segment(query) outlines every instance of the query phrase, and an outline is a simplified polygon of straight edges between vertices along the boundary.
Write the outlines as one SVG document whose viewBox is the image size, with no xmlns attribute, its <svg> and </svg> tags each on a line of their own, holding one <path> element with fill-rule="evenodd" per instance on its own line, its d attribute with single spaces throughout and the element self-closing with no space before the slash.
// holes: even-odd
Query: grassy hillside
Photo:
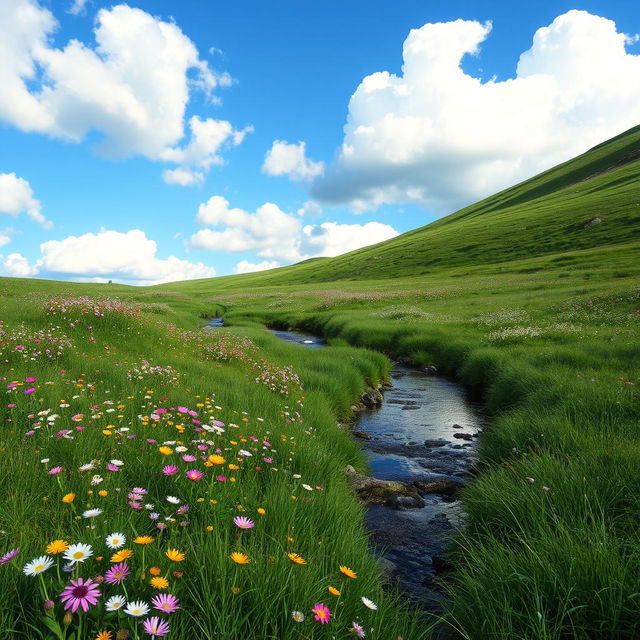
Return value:
<svg viewBox="0 0 640 640">
<path fill-rule="evenodd" d="M 349 638 L 354 620 L 366 626 L 367 638 L 430 637 L 422 620 L 411 621 L 393 597 L 382 592 L 375 562 L 367 552 L 361 510 L 348 493 L 342 470 L 348 462 L 360 463 L 357 445 L 334 422 L 348 416 L 350 403 L 366 383 L 378 380 L 390 366 L 380 354 L 409 356 L 416 364 L 436 363 L 440 370 L 482 393 L 492 420 L 482 440 L 479 473 L 463 494 L 468 526 L 456 542 L 446 621 L 454 638 L 509 640 L 630 639 L 640 634 L 637 576 L 640 572 L 640 352 L 639 167 L 640 131 L 636 128 L 565 164 L 437 222 L 380 245 L 332 259 L 320 259 L 268 272 L 143 288 L 12 279 L 0 279 L 2 377 L 9 396 L 0 409 L 3 499 L 0 503 L 0 551 L 21 547 L 20 558 L 0 567 L 0 628 L 5 638 L 71 638 L 70 631 L 127 628 L 143 632 L 137 620 L 116 613 L 74 618 L 68 630 L 48 634 L 44 627 L 64 619 L 61 604 L 44 614 L 38 579 L 21 574 L 23 563 L 44 553 L 46 542 L 55 538 L 92 544 L 102 559 L 81 575 L 103 574 L 110 567 L 103 538 L 113 531 L 155 537 L 152 545 L 133 548 L 131 595 L 149 601 L 153 591 L 147 569 L 157 565 L 181 600 L 182 610 L 167 617 L 175 637 L 254 638 Z M 190 504 L 188 519 L 169 511 L 168 528 L 158 530 L 144 513 L 117 496 L 138 484 L 165 515 L 168 494 Z M 326 335 L 334 348 L 313 352 L 278 343 L 261 329 L 264 324 L 295 326 Z M 205 443 L 180 417 L 179 406 L 224 423 L 226 430 Z M 224 455 L 225 467 L 214 472 L 203 457 L 186 464 L 177 446 L 194 453 L 204 443 L 209 455 Z M 213 314 L 223 314 L 230 328 L 211 336 L 196 330 Z M 108 495 L 97 494 L 79 465 L 94 462 Z M 173 547 L 187 551 L 180 579 L 164 552 Z M 317 623 L 310 612 L 315 603 L 326 603 L 333 613 L 330 624 Z M 108 314 L 87 318 L 81 296 L 91 295 Z M 51 357 L 41 347 L 40 330 L 63 347 Z M 304 385 L 303 423 L 290 419 L 291 409 L 302 401 L 296 375 Z M 264 386 L 262 374 L 292 386 L 285 395 Z M 232 518 L 240 513 L 257 523 L 251 531 L 239 531 Z M 234 550 L 249 555 L 250 564 L 237 566 L 229 556 Z M 180 475 L 165 477 L 161 469 L 167 462 L 180 467 Z M 341 563 L 359 571 L 355 581 L 338 572 Z M 381 605 L 376 613 L 362 606 L 362 594 Z M 106 467 L 112 457 L 125 463 L 121 472 Z M 82 515 L 93 506 L 104 512 L 93 520 Z M 194 466 L 204 474 L 197 482 L 185 475 Z M 298 566 L 286 554 L 299 553 L 308 563 Z M 46 573 L 59 590 L 67 578 Z M 300 609 L 308 620 L 294 622 L 290 611 Z M 269 457 L 269 472 L 254 460 Z M 72 504 L 61 501 L 67 493 L 77 494 Z M 30 344 L 29 358 L 15 346 Z M 54 465 L 64 467 L 60 474 L 48 475 Z M 339 587 L 340 597 L 327 592 L 328 586 Z"/>
</svg>

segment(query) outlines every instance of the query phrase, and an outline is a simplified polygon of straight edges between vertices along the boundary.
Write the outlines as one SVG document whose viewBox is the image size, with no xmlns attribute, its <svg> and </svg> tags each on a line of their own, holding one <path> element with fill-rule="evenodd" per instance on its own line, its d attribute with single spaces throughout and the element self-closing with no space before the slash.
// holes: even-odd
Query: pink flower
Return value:
<svg viewBox="0 0 640 640">
<path fill-rule="evenodd" d="M 169 633 L 170 629 L 168 622 L 157 616 L 153 616 L 145 620 L 143 623 L 144 630 L 146 634 L 154 638 L 166 636 Z"/>
<path fill-rule="evenodd" d="M 202 478 L 203 474 L 200 470 L 187 470 L 186 474 L 189 479 L 193 481 L 198 481 Z"/>
<path fill-rule="evenodd" d="M 197 458 L 191 454 L 184 454 L 182 457 L 183 461 L 188 462 L 193 462 L 197 460 Z"/>
<path fill-rule="evenodd" d="M 365 637 L 365 633 L 364 629 L 361 625 L 354 621 L 352 624 L 350 631 L 355 634 L 358 638 L 361 638 Z"/>
<path fill-rule="evenodd" d="M 31 387 L 23 391 L 24 394 L 30 394 L 35 392 L 37 390 L 33 387 Z"/>
<path fill-rule="evenodd" d="M 35 382 L 36 378 L 31 376 L 26 378 L 25 377 L 25 381 L 30 383 Z"/>
<path fill-rule="evenodd" d="M 75 580 L 71 580 L 71 584 L 64 589 L 60 596 L 65 609 L 71 609 L 71 613 L 75 613 L 80 606 L 85 613 L 89 610 L 89 605 L 96 605 L 100 592 L 98 588 L 98 584 L 93 582 L 91 579 L 85 580 L 81 577 Z"/>
<path fill-rule="evenodd" d="M 322 624 L 325 624 L 329 622 L 331 618 L 331 613 L 329 609 L 322 603 L 316 603 L 312 610 L 315 619 Z"/>
<path fill-rule="evenodd" d="M 63 469 L 63 467 L 61 466 L 57 466 L 52 468 L 48 471 L 49 476 L 50 475 L 56 475 L 60 473 Z"/>
<path fill-rule="evenodd" d="M 179 470 L 177 466 L 173 465 L 166 465 L 163 469 L 163 473 L 168 476 L 175 475 L 178 471 Z"/>
<path fill-rule="evenodd" d="M 250 519 L 246 517 L 242 516 L 238 516 L 233 519 L 235 525 L 242 529 L 250 529 L 254 527 L 255 523 Z"/>
<path fill-rule="evenodd" d="M 217 478 L 218 481 L 221 482 L 225 482 L 226 480 L 226 476 L 222 475 L 218 475 Z"/>
</svg>

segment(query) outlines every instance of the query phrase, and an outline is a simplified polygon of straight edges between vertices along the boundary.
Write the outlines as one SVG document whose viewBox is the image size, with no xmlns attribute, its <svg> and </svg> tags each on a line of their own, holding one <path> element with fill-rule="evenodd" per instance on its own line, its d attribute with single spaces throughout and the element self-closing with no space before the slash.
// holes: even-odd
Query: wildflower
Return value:
<svg viewBox="0 0 640 640">
<path fill-rule="evenodd" d="M 77 495 L 74 493 L 66 493 L 62 498 L 62 502 L 68 504 L 72 503 Z"/>
<path fill-rule="evenodd" d="M 169 548 L 164 554 L 171 560 L 175 562 L 182 562 L 185 558 L 185 554 L 176 549 Z"/>
<path fill-rule="evenodd" d="M 118 551 L 111 556 L 110 562 L 115 563 L 121 562 L 128 559 L 133 555 L 133 551 L 129 549 L 122 549 Z"/>
<path fill-rule="evenodd" d="M 161 567 L 153 566 L 149 568 L 149 573 L 153 576 L 157 576 L 161 574 L 161 569 L 159 568 Z"/>
<path fill-rule="evenodd" d="M 174 496 L 167 496 L 166 499 L 169 503 L 174 504 L 178 504 L 180 503 L 180 499 Z"/>
<path fill-rule="evenodd" d="M 44 600 L 43 607 L 45 611 L 49 611 L 55 607 L 55 603 L 50 599 Z"/>
<path fill-rule="evenodd" d="M 153 543 L 154 539 L 153 537 L 149 536 L 139 536 L 135 538 L 133 542 L 140 545 L 145 545 Z"/>
<path fill-rule="evenodd" d="M 60 596 L 65 609 L 71 609 L 71 613 L 75 613 L 80 606 L 86 614 L 90 605 L 96 605 L 100 592 L 97 584 L 90 579 L 86 580 L 80 577 L 75 580 L 71 580 L 71 584 L 64 589 Z"/>
<path fill-rule="evenodd" d="M 96 640 L 112 640 L 113 637 L 112 632 L 107 630 L 104 630 L 99 632 L 95 639 Z"/>
<path fill-rule="evenodd" d="M 140 617 L 146 615 L 149 611 L 149 606 L 143 601 L 135 601 L 129 603 L 125 609 L 125 613 L 134 617 Z"/>
<path fill-rule="evenodd" d="M 266 510 L 263 508 L 258 508 L 257 511 L 257 513 L 261 515 L 265 515 L 266 514 Z"/>
<path fill-rule="evenodd" d="M 331 613 L 329 609 L 322 603 L 316 603 L 312 610 L 315 619 L 322 624 L 325 624 L 329 622 L 331 618 Z"/>
<path fill-rule="evenodd" d="M 249 556 L 243 553 L 238 552 L 234 552 L 230 554 L 230 557 L 235 563 L 240 564 L 247 564 L 251 561 L 250 560 Z"/>
<path fill-rule="evenodd" d="M 116 636 L 116 640 L 130 640 L 131 636 L 131 634 L 129 630 L 125 628 L 122 628 L 117 632 Z"/>
<path fill-rule="evenodd" d="M 52 468 L 48 471 L 49 476 L 50 475 L 56 475 L 60 473 L 63 469 L 64 468 L 60 466 L 56 466 Z"/>
<path fill-rule="evenodd" d="M 110 584 L 119 584 L 124 581 L 130 572 L 129 566 L 125 561 L 120 563 L 116 564 L 106 571 L 104 578 L 106 583 Z"/>
<path fill-rule="evenodd" d="M 339 596 L 341 595 L 341 591 L 338 589 L 332 586 L 330 586 L 329 585 L 328 590 L 332 595 Z"/>
<path fill-rule="evenodd" d="M 96 517 L 102 514 L 103 510 L 98 508 L 95 508 L 84 511 L 82 515 L 85 518 L 91 518 Z"/>
<path fill-rule="evenodd" d="M 195 481 L 199 481 L 203 476 L 203 474 L 200 470 L 187 470 L 186 475 L 190 480 Z"/>
<path fill-rule="evenodd" d="M 79 467 L 79 471 L 82 472 L 90 470 L 93 470 L 95 467 L 96 466 L 92 463 L 88 463 L 84 464 Z"/>
<path fill-rule="evenodd" d="M 525 479 L 527 483 L 531 484 L 535 483 L 535 479 L 531 477 L 526 477 Z"/>
<path fill-rule="evenodd" d="M 354 621 L 353 623 L 352 621 L 350 632 L 354 633 L 358 638 L 362 638 L 366 636 L 364 629 L 361 625 Z"/>
<path fill-rule="evenodd" d="M 170 629 L 167 621 L 160 618 L 155 616 L 148 619 L 143 622 L 144 632 L 153 637 L 160 637 L 164 636 L 168 634 Z"/>
<path fill-rule="evenodd" d="M 110 612 L 117 611 L 121 609 L 126 605 L 126 601 L 125 597 L 120 595 L 116 595 L 111 597 L 106 601 L 105 606 L 106 611 Z"/>
<path fill-rule="evenodd" d="M 178 471 L 179 470 L 177 466 L 173 465 L 167 465 L 163 467 L 163 474 L 170 476 L 171 475 L 175 475 Z"/>
<path fill-rule="evenodd" d="M 220 455 L 214 454 L 209 456 L 208 460 L 214 465 L 223 465 L 226 461 L 224 457 Z"/>
<path fill-rule="evenodd" d="M 0 557 L 0 565 L 2 565 L 6 564 L 16 557 L 19 553 L 19 548 L 15 548 L 7 552 Z"/>
<path fill-rule="evenodd" d="M 126 538 L 124 534 L 115 532 L 106 537 L 106 545 L 111 549 L 118 549 L 123 546 L 126 542 Z"/>
<path fill-rule="evenodd" d="M 292 617 L 295 622 L 301 623 L 304 621 L 305 617 L 302 611 L 293 611 L 292 613 Z"/>
<path fill-rule="evenodd" d="M 353 570 L 346 566 L 340 566 L 339 569 L 342 574 L 349 578 L 353 579 L 357 578 L 357 573 L 353 571 Z"/>
<path fill-rule="evenodd" d="M 50 558 L 45 555 L 37 558 L 28 563 L 23 567 L 23 571 L 25 575 L 30 576 L 35 576 L 41 574 L 53 565 L 54 561 Z"/>
<path fill-rule="evenodd" d="M 173 594 L 161 593 L 152 598 L 151 602 L 154 608 L 165 613 L 173 613 L 179 609 L 179 600 Z"/>
<path fill-rule="evenodd" d="M 169 584 L 168 580 L 161 576 L 153 577 L 150 581 L 151 586 L 157 589 L 164 589 L 168 588 Z"/>
<path fill-rule="evenodd" d="M 378 609 L 377 605 L 372 601 L 366 597 L 362 596 L 361 599 L 364 605 L 371 610 L 375 610 L 374 611 Z"/>
<path fill-rule="evenodd" d="M 242 516 L 238 516 L 233 519 L 234 524 L 238 527 L 242 529 L 252 529 L 255 525 L 254 521 L 246 517 Z"/>
<path fill-rule="evenodd" d="M 84 562 L 88 558 L 93 555 L 93 551 L 90 545 L 82 543 L 78 543 L 70 546 L 64 553 L 63 557 L 72 564 L 75 564 L 79 562 Z"/>
<path fill-rule="evenodd" d="M 306 561 L 302 556 L 298 555 L 300 554 L 293 553 L 288 553 L 287 555 L 290 560 L 295 564 L 303 565 L 308 563 Z"/>
<path fill-rule="evenodd" d="M 102 497 L 106 497 L 108 495 L 108 491 L 104 490 L 100 490 L 99 492 L 98 490 L 98 495 Z"/>
<path fill-rule="evenodd" d="M 58 554 L 63 552 L 67 550 L 69 546 L 69 543 L 62 539 L 58 539 L 51 542 L 47 545 L 46 549 L 46 553 L 52 555 Z"/>
<path fill-rule="evenodd" d="M 169 455 L 173 453 L 173 451 L 170 447 L 166 446 L 162 446 L 157 450 L 163 455 Z"/>
</svg>

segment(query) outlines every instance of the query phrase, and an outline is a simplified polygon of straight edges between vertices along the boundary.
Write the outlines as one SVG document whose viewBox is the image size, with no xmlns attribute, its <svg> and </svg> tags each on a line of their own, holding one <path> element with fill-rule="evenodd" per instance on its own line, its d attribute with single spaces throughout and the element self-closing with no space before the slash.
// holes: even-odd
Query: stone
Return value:
<svg viewBox="0 0 640 640">
<path fill-rule="evenodd" d="M 426 503 L 423 499 L 415 495 L 395 495 L 386 503 L 392 508 L 400 510 L 420 508 L 424 507 Z"/>
<path fill-rule="evenodd" d="M 414 481 L 413 485 L 418 492 L 422 495 L 431 494 L 454 495 L 461 485 L 461 481 L 457 481 L 447 478 L 442 478 L 442 479 L 427 481 L 420 480 Z"/>
<path fill-rule="evenodd" d="M 363 475 L 358 473 L 353 466 L 349 465 L 344 469 L 352 489 L 360 499 L 373 504 L 385 504 L 396 494 L 407 494 L 407 487 L 401 482 L 382 480 Z"/>
<path fill-rule="evenodd" d="M 422 370 L 425 374 L 433 376 L 437 375 L 438 371 L 436 366 L 434 365 L 426 365 Z"/>
<path fill-rule="evenodd" d="M 362 431 L 353 431 L 353 435 L 356 437 L 367 440 L 371 440 L 372 439 L 372 435 L 370 433 Z"/>
<path fill-rule="evenodd" d="M 473 435 L 471 434 L 465 433 L 461 433 L 457 432 L 459 433 L 455 433 L 453 437 L 459 439 L 467 440 L 469 441 L 473 439 Z"/>
<path fill-rule="evenodd" d="M 437 448 L 445 446 L 447 443 L 447 441 L 441 440 L 425 440 L 424 445 L 428 448 Z"/>
<path fill-rule="evenodd" d="M 372 388 L 370 388 L 361 394 L 360 401 L 368 408 L 380 406 L 383 401 L 383 397 L 379 390 Z"/>
</svg>

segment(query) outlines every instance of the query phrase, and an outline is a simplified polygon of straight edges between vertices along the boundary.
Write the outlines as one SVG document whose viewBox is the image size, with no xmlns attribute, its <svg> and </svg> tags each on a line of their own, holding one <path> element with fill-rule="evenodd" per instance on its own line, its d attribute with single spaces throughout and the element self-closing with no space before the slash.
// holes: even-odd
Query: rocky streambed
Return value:
<svg viewBox="0 0 640 640">
<path fill-rule="evenodd" d="M 463 515 L 456 494 L 468 478 L 476 458 L 477 438 L 483 424 L 481 406 L 470 399 L 462 386 L 438 376 L 434 366 L 418 370 L 397 364 L 391 372 L 391 384 L 384 388 L 367 390 L 356 407 L 359 417 L 352 428 L 354 436 L 361 439 L 372 473 L 367 476 L 359 474 L 352 468 L 345 469 L 355 493 L 367 504 L 366 523 L 371 533 L 375 551 L 380 554 L 381 567 L 390 581 L 396 581 L 405 594 L 429 610 L 438 611 L 442 595 L 434 578 L 448 570 L 447 550 L 451 537 L 462 524 Z M 323 348 L 324 341 L 316 336 L 290 331 L 273 331 L 274 335 L 288 342 L 311 348 Z"/>
</svg>

